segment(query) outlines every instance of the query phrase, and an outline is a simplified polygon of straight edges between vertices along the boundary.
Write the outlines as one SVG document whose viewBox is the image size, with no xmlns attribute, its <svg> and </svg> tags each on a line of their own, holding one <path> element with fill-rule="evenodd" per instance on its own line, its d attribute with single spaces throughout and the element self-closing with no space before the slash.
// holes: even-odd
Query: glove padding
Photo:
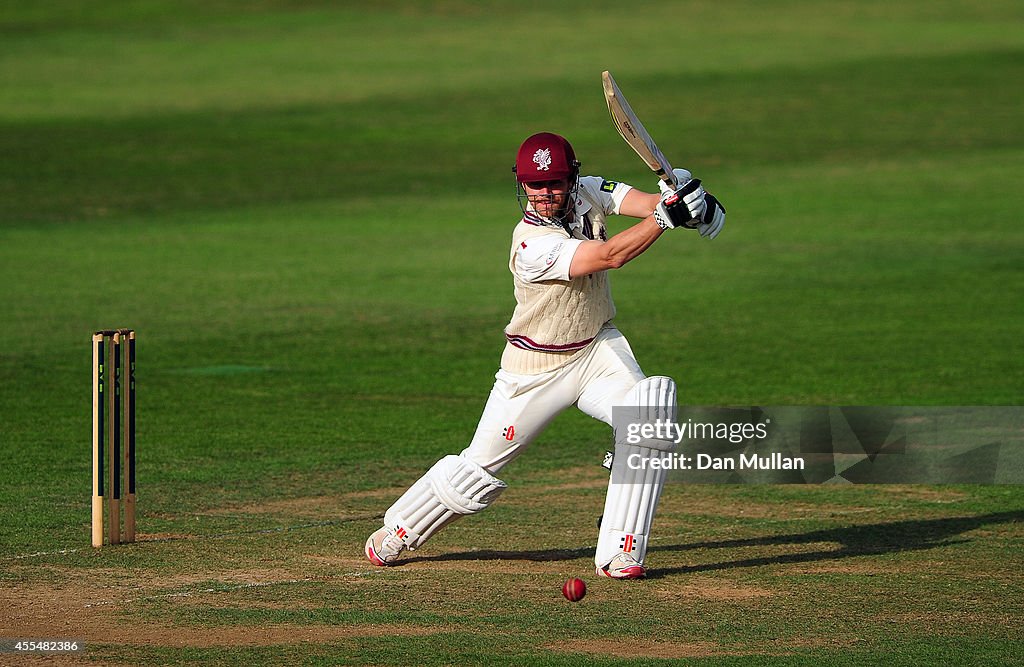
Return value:
<svg viewBox="0 0 1024 667">
<path fill-rule="evenodd" d="M 704 190 L 699 179 L 692 179 L 690 172 L 684 169 L 674 169 L 674 175 L 681 186 L 674 190 L 667 183 L 659 182 L 662 197 L 654 212 L 655 221 L 665 230 L 682 226 L 689 229 L 697 229 L 701 236 L 711 239 L 715 238 L 724 226 L 725 209 L 715 197 Z"/>
<path fill-rule="evenodd" d="M 724 226 L 726 212 L 724 208 L 714 195 L 707 193 L 705 197 L 706 208 L 700 222 L 697 226 L 698 231 L 702 237 L 713 239 L 718 235 Z"/>
<path fill-rule="evenodd" d="M 699 221 L 706 211 L 705 197 L 706 193 L 699 179 L 690 179 L 684 183 L 677 189 L 666 188 L 654 212 L 656 222 L 665 230 L 679 227 L 696 228 Z"/>
</svg>

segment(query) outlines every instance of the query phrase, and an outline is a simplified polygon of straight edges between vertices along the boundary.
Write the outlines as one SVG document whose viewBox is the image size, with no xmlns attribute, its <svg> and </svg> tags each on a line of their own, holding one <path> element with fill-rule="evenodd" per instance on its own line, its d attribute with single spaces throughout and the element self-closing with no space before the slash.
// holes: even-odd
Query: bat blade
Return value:
<svg viewBox="0 0 1024 667">
<path fill-rule="evenodd" d="M 621 136 L 656 174 L 660 179 L 674 188 L 678 187 L 671 165 L 640 121 L 617 85 L 609 71 L 603 71 L 602 78 L 605 98 L 613 123 Z"/>
</svg>

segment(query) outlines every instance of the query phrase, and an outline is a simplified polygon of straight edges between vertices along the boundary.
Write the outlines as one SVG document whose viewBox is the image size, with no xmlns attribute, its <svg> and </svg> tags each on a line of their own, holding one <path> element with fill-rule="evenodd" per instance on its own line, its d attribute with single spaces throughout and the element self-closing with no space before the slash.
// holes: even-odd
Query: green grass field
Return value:
<svg viewBox="0 0 1024 667">
<path fill-rule="evenodd" d="M 728 207 L 727 227 L 714 243 L 677 231 L 613 276 L 618 320 L 646 373 L 673 375 L 690 405 L 1024 405 L 1024 242 L 1018 188 L 1024 172 L 1024 9 L 1019 2 L 666 2 L 626 9 L 621 3 L 406 2 L 369 9 L 360 3 L 301 0 L 81 3 L 9 1 L 0 10 L 0 536 L 0 638 L 84 639 L 85 653 L 53 657 L 54 664 L 604 665 L 690 663 L 704 665 L 1019 664 L 1024 612 L 1024 493 L 1019 486 L 668 486 L 655 525 L 649 580 L 624 584 L 594 578 L 591 562 L 605 483 L 599 461 L 610 440 L 607 426 L 567 412 L 502 476 L 511 486 L 493 509 L 452 525 L 400 567 L 379 570 L 363 561 L 362 544 L 389 504 L 437 458 L 467 445 L 494 377 L 513 303 L 506 244 L 518 214 L 510 168 L 520 140 L 538 130 L 568 135 L 588 172 L 653 189 L 655 180 L 613 130 L 601 95 L 600 72 L 609 68 L 669 158 L 693 170 Z M 114 325 L 138 330 L 139 543 L 95 550 L 90 547 L 90 333 Z M 578 605 L 561 598 L 560 585 L 570 576 L 584 577 L 591 590 Z"/>
</svg>

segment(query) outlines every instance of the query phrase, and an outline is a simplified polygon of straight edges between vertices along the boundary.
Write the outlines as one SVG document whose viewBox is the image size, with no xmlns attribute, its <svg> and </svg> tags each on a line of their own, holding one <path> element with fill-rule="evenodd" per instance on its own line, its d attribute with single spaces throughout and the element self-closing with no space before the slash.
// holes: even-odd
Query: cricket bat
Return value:
<svg viewBox="0 0 1024 667">
<path fill-rule="evenodd" d="M 609 71 L 603 71 L 602 77 L 605 99 L 614 124 L 621 136 L 656 174 L 663 181 L 676 190 L 678 185 L 671 165 L 644 127 L 621 92 Z"/>
</svg>

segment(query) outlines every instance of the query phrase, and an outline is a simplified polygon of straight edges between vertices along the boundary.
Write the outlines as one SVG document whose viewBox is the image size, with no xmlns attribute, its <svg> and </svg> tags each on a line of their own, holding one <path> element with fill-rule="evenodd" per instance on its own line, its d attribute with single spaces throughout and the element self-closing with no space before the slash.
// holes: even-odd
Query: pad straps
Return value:
<svg viewBox="0 0 1024 667">
<path fill-rule="evenodd" d="M 460 516 L 479 512 L 487 508 L 507 486 L 504 482 L 492 476 L 480 465 L 460 455 L 448 455 L 438 461 L 385 512 L 385 525 L 393 528 L 411 550 L 417 548 L 441 528 Z"/>
</svg>

